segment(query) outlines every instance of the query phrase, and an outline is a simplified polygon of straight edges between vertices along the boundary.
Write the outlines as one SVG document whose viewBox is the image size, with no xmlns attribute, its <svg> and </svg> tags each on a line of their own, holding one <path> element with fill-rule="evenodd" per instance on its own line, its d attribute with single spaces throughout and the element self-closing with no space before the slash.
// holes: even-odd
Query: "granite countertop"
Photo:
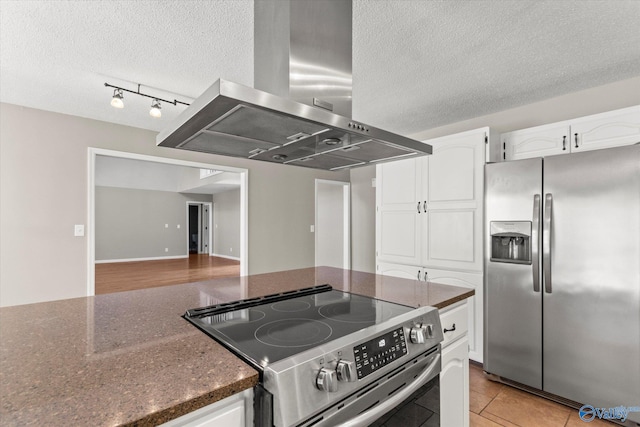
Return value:
<svg viewBox="0 0 640 427">
<path fill-rule="evenodd" d="M 470 289 L 325 267 L 320 267 L 186 284 L 11 307 L 0 308 L 0 425 L 77 425 L 106 426 L 129 425 L 143 426 L 160 424 L 252 387 L 258 382 L 258 372 L 180 317 L 187 309 L 328 283 L 337 289 L 414 306 L 430 305 L 440 308 L 472 296 L 474 291 Z"/>
</svg>

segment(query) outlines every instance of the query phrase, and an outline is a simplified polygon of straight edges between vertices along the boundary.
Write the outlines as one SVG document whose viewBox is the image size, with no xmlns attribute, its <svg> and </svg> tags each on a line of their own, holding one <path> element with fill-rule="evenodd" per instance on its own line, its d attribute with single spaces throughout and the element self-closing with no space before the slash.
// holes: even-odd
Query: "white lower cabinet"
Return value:
<svg viewBox="0 0 640 427">
<path fill-rule="evenodd" d="M 466 318 L 467 309 L 466 300 L 441 310 L 441 321 L 445 338 L 442 344 L 442 367 L 440 375 L 440 417 L 441 427 L 469 427 L 469 357 Z"/>
<path fill-rule="evenodd" d="M 243 427 L 253 425 L 253 408 L 252 404 L 253 398 L 253 389 L 236 394 L 170 421 L 161 425 L 163 427 L 218 427 L 222 426 L 229 427 Z"/>
<path fill-rule="evenodd" d="M 483 328 L 484 317 L 483 286 L 483 273 L 473 273 L 443 270 L 414 266 L 380 262 L 376 265 L 376 274 L 383 276 L 390 276 L 417 280 L 416 284 L 423 283 L 427 280 L 436 283 L 461 287 L 466 287 L 474 290 L 475 295 L 467 299 L 467 310 L 469 355 L 472 360 L 483 363 L 483 341 L 484 337 Z M 381 278 L 377 283 L 377 297 L 382 299 L 400 293 L 407 293 L 406 289 L 397 289 L 392 284 L 388 284 Z M 421 288 L 417 286 L 414 292 L 416 298 L 421 298 Z M 447 333 L 444 340 L 448 339 Z"/>
</svg>

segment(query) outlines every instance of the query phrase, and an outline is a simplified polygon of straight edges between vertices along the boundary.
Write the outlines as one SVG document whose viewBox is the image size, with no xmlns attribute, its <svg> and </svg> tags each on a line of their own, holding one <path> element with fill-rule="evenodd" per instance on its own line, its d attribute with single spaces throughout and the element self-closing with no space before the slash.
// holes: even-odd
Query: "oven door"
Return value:
<svg viewBox="0 0 640 427">
<path fill-rule="evenodd" d="M 380 419 L 380 425 L 384 421 L 392 419 L 396 414 L 404 418 L 408 412 L 413 411 L 413 416 L 422 420 L 420 424 L 429 421 L 429 426 L 439 426 L 439 389 L 438 384 L 441 367 L 441 357 L 438 345 L 438 351 L 432 352 L 417 360 L 413 360 L 361 389 L 317 415 L 296 425 L 302 427 L 327 427 L 342 426 L 353 427 L 368 426 Z"/>
</svg>

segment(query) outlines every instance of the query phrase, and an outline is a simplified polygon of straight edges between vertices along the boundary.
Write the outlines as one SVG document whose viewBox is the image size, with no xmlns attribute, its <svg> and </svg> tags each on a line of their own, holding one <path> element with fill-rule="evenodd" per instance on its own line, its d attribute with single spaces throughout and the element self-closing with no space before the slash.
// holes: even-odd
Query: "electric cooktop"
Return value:
<svg viewBox="0 0 640 427">
<path fill-rule="evenodd" d="M 365 296 L 334 290 L 328 284 L 289 292 L 188 310 L 183 317 L 210 336 L 260 369 L 270 364 L 368 327 L 384 322 L 392 318 L 410 311 L 414 308 Z"/>
</svg>

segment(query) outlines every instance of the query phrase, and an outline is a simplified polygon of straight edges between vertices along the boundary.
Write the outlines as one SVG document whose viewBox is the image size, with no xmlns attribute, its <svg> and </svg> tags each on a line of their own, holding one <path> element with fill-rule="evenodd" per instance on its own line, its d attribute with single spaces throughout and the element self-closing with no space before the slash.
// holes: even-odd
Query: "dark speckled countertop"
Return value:
<svg viewBox="0 0 640 427">
<path fill-rule="evenodd" d="M 441 308 L 474 295 L 469 289 L 331 268 L 321 267 L 210 281 L 4 308 L 0 308 L 0 425 L 77 426 L 157 425 L 254 386 L 258 380 L 258 373 L 216 342 L 186 322 L 181 316 L 187 309 L 327 283 L 337 289 L 414 306 L 429 305 Z"/>
</svg>

